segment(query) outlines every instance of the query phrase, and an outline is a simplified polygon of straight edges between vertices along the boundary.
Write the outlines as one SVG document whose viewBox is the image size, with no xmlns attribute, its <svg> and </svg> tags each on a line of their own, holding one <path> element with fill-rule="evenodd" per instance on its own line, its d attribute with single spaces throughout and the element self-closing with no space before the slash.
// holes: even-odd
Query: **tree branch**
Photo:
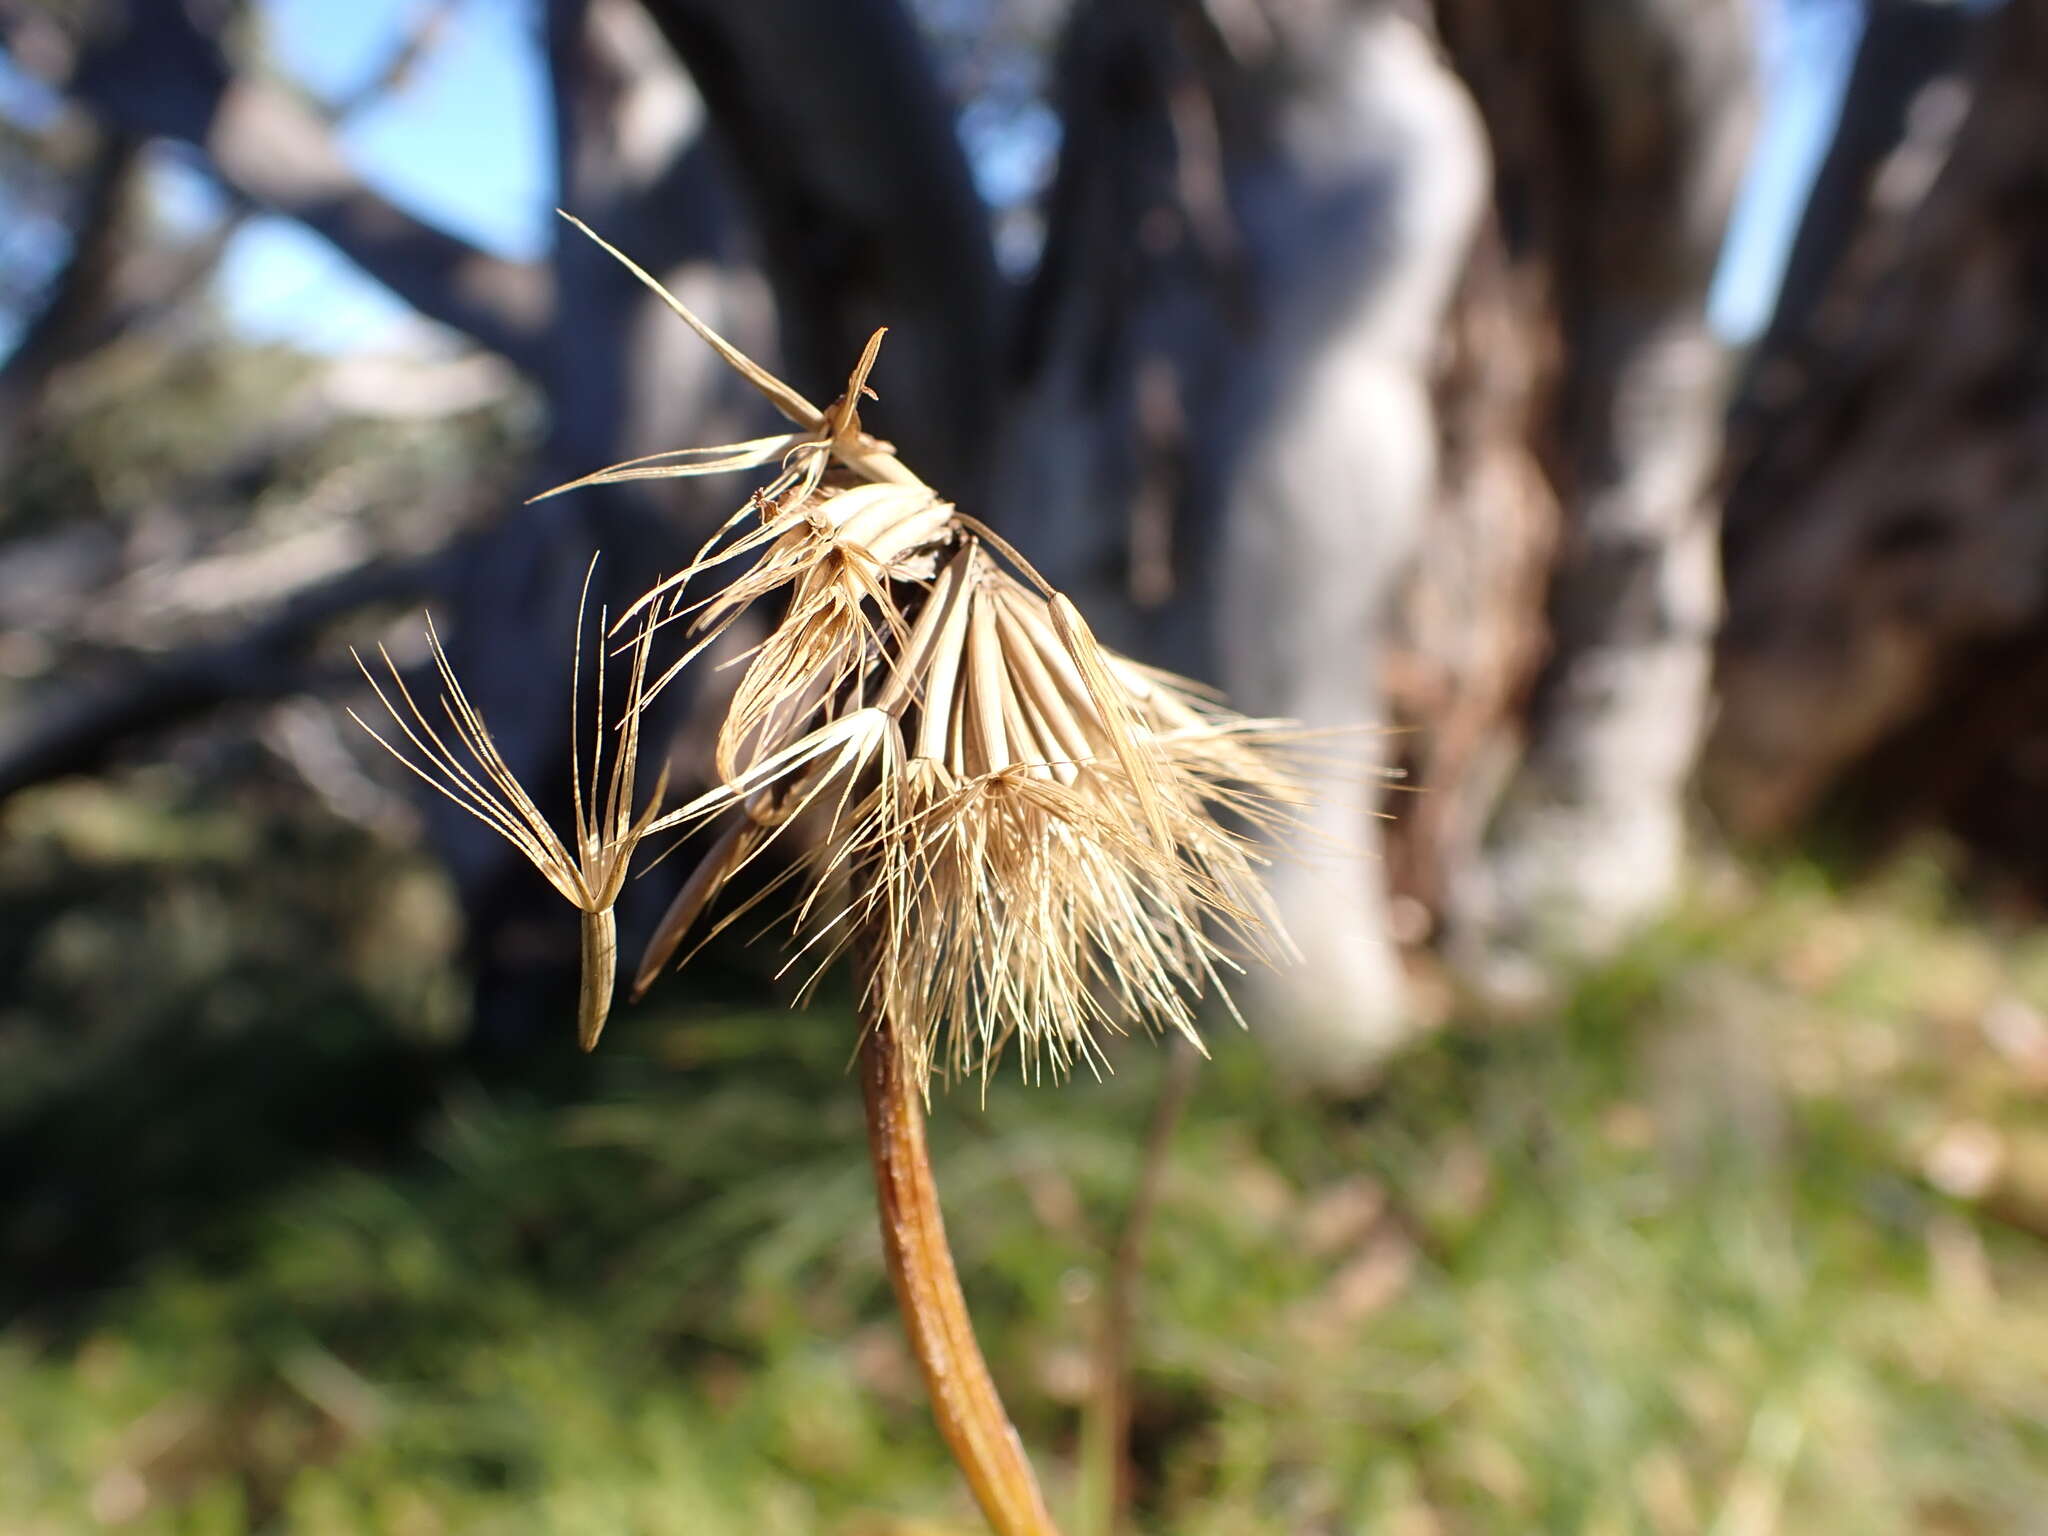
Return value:
<svg viewBox="0 0 2048 1536">
<path fill-rule="evenodd" d="M 647 9 L 690 70 L 712 116 L 757 233 L 782 320 L 786 371 L 799 387 L 829 400 L 872 328 L 891 328 L 874 383 L 888 406 L 888 432 L 949 496 L 975 497 L 995 416 L 1000 296 L 986 214 L 954 131 L 951 112 L 912 23 L 895 0 L 644 0 Z"/>
<path fill-rule="evenodd" d="M 374 562 L 302 592 L 239 637 L 155 661 L 124 681 L 67 696 L 50 714 L 0 746 L 0 802 L 28 787 L 62 777 L 97 772 L 133 739 L 179 726 L 222 704 L 272 699 L 306 687 L 307 675 L 297 657 L 327 625 L 362 608 L 437 588 L 462 550 L 458 544 L 415 559 Z"/>
<path fill-rule="evenodd" d="M 541 265 L 499 259 L 407 213 L 368 187 L 347 163 L 330 120 L 283 85 L 231 67 L 215 38 L 201 31 L 184 5 L 140 5 L 129 8 L 126 27 L 84 51 L 66 88 L 108 124 L 136 137 L 164 137 L 191 144 L 205 153 L 228 190 L 258 207 L 302 222 L 425 316 L 458 329 L 530 373 L 540 369 L 552 297 L 548 271 Z"/>
</svg>

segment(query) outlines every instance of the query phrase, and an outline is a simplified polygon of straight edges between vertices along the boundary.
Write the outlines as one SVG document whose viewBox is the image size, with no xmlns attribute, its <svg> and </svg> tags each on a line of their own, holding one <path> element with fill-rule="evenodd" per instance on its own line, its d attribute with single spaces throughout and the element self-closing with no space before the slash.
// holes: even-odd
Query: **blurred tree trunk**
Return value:
<svg viewBox="0 0 2048 1536">
<path fill-rule="evenodd" d="M 2043 650 L 2048 628 L 2048 206 L 2048 2 L 2015 0 L 1979 20 L 1966 76 L 1933 78 L 1912 101 L 1882 106 L 1904 128 L 1891 152 L 1865 176 L 1864 214 L 1806 324 L 1759 366 L 1746 450 L 1734 466 L 1729 504 L 1730 620 L 1723 648 L 1723 707 L 1710 767 L 1715 802 L 1741 832 L 1769 835 L 1795 827 L 1832 793 L 1881 829 L 1948 819 L 2041 888 L 2048 834 L 2041 813 Z"/>
<path fill-rule="evenodd" d="M 1378 662 L 1396 587 L 1412 560 L 1436 486 L 1436 432 L 1429 383 L 1439 328 L 1485 197 L 1486 151 L 1476 114 L 1424 31 L 1396 5 L 1314 6 L 1255 18 L 1130 0 L 1101 0 L 1077 10 L 1059 62 L 1067 148 L 1052 197 L 1045 262 L 1024 307 L 996 508 L 1003 526 L 1116 644 L 1222 682 L 1238 707 L 1338 732 L 1315 745 L 1317 804 L 1302 856 L 1277 863 L 1271 887 L 1302 961 L 1246 980 L 1261 1030 L 1297 1074 L 1332 1088 L 1359 1083 L 1409 1026 L 1404 980 L 1388 932 L 1379 862 L 1382 744 L 1359 731 L 1381 715 Z"/>
<path fill-rule="evenodd" d="M 1493 617 L 1463 656 L 1473 674 L 1429 677 L 1462 658 L 1455 646 L 1423 659 L 1414 717 L 1432 735 L 1417 759 L 1426 794 L 1449 803 L 1417 828 L 1437 844 L 1405 849 L 1402 862 L 1421 899 L 1440 903 L 1452 952 L 1486 991 L 1520 997 L 1556 959 L 1602 952 L 1669 903 L 1682 868 L 1685 792 L 1705 726 L 1710 648 L 1720 603 L 1710 479 L 1719 453 L 1726 359 L 1705 325 L 1704 299 L 1749 138 L 1753 66 L 1740 0 L 1505 3 L 1500 0 L 1439 0 L 1444 37 L 1484 112 L 1495 147 L 1498 253 L 1467 285 L 1467 320 L 1484 334 L 1514 338 L 1497 371 L 1463 370 L 1493 397 L 1470 404 L 1428 549 L 1415 606 L 1439 614 L 1472 602 L 1451 589 L 1479 572 L 1484 590 L 1515 601 L 1550 548 L 1553 501 L 1557 542 L 1541 616 Z M 1463 709 L 1448 744 L 1430 728 L 1446 704 Z M 1531 677 L 1532 629 L 1547 633 L 1547 652 Z M 1501 509 L 1474 500 L 1483 490 L 1508 499 Z M 1475 704 L 1498 707 L 1489 729 Z M 1509 535 L 1489 551 L 1498 519 Z"/>
</svg>

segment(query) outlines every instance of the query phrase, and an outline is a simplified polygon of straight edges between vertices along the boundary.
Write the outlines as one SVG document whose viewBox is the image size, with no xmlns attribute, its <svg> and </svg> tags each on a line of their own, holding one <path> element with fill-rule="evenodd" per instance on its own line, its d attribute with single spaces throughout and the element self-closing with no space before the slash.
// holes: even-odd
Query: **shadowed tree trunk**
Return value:
<svg viewBox="0 0 2048 1536">
<path fill-rule="evenodd" d="M 1990 833 L 1982 847 L 2021 866 L 2039 890 L 2048 830 L 2040 814 L 2041 650 L 2048 623 L 2048 241 L 2048 2 L 2015 0 L 1978 22 L 1967 113 L 1957 91 L 1893 112 L 1907 129 L 1868 183 L 1870 208 L 1804 329 L 1758 371 L 1772 382 L 1733 478 L 1729 504 L 1730 617 L 1722 654 L 1723 700 L 1709 787 L 1732 825 L 1755 836 L 1793 828 L 1847 778 L 1848 800 L 1890 827 L 1939 818 Z"/>
<path fill-rule="evenodd" d="M 895 0 L 646 0 L 646 8 L 688 68 L 709 109 L 720 149 L 774 292 L 783 338 L 784 376 L 820 402 L 837 397 L 871 330 L 886 325 L 891 332 L 872 380 L 889 435 L 944 495 L 973 502 L 985 480 L 998 389 L 1000 300 L 987 219 L 953 126 L 952 110 L 907 13 Z"/>
<path fill-rule="evenodd" d="M 1862 245 L 1866 219 L 1879 212 L 1902 218 L 1925 189 L 1924 176 L 1916 189 L 1903 184 L 1915 180 L 1909 162 L 1918 159 L 1952 137 L 1968 87 L 1963 77 L 1965 43 L 1973 23 L 1961 0 L 1866 0 L 1863 29 L 1845 88 L 1834 135 L 1817 173 L 1789 253 L 1767 331 L 1755 348 L 1759 359 L 1773 359 L 1798 342 L 1853 240 Z M 1887 163 L 1898 166 L 1885 193 L 1879 197 L 1876 179 Z M 1892 159 L 1909 137 L 1917 147 L 1905 162 Z"/>
</svg>

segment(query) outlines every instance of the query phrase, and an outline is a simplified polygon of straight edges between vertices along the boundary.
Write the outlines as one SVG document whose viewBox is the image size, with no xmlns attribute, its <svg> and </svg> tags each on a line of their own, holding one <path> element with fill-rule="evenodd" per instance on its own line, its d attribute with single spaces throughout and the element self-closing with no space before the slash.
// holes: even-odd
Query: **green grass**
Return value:
<svg viewBox="0 0 2048 1536">
<path fill-rule="evenodd" d="M 460 1013 L 444 899 L 415 861 L 279 806 L 222 814 L 168 782 L 38 796 L 0 854 L 0 945 L 15 986 L 0 1033 L 0 1254 L 13 1322 L 0 1336 L 0 1529 L 12 1532 L 540 1533 L 843 1536 L 977 1531 L 898 1336 L 874 1235 L 843 1005 L 791 1016 L 764 1003 L 712 1007 L 675 982 L 659 1012 L 626 1014 L 590 1064 L 568 1052 L 483 1081 L 447 1050 Z M 1407 1054 L 1366 1101 L 1318 1108 L 1282 1093 L 1252 1043 L 1220 1030 L 1167 1171 L 1134 1343 L 1139 1525 L 1172 1536 L 1574 1532 L 1853 1535 L 2038 1531 L 2048 1497 L 2048 1225 L 2034 1138 L 2043 1073 L 2015 1002 L 2048 1003 L 2048 946 L 1958 910 L 1937 868 L 1922 862 L 1847 894 L 1805 867 L 1737 877 L 1577 988 L 1555 1018 L 1512 1027 L 1457 1023 Z M 1159 1066 L 1155 1050 L 1130 1042 L 1111 1081 L 954 1093 L 934 1111 L 935 1150 L 961 1266 L 996 1369 L 1056 1506 L 1070 1501 L 1086 1342 Z M 1995 1171 L 1941 1194 L 1926 1175 L 1954 1145 L 1993 1147 Z"/>
</svg>

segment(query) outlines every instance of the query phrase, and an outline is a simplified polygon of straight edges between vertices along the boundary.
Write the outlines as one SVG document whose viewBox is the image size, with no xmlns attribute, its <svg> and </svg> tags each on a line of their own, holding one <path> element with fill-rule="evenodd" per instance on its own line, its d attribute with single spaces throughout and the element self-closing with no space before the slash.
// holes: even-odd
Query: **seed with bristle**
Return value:
<svg viewBox="0 0 2048 1536">
<path fill-rule="evenodd" d="M 430 618 L 427 628 L 430 651 L 441 686 L 438 702 L 449 734 L 445 737 L 414 696 L 387 652 L 379 649 L 390 678 L 391 694 L 358 654 L 355 660 L 412 751 L 397 746 L 351 710 L 349 714 L 402 764 L 451 801 L 506 838 L 582 916 L 578 1037 L 585 1051 L 594 1047 L 608 1014 L 616 969 L 617 942 L 614 909 L 628 874 L 633 853 L 654 822 L 666 791 L 665 767 L 646 806 L 636 814 L 633 807 L 648 665 L 655 628 L 651 614 L 629 644 L 630 662 L 626 701 L 607 726 L 602 658 L 597 665 L 596 733 L 587 774 L 574 741 L 580 710 L 583 628 L 591 571 L 586 572 L 572 665 L 572 749 L 573 847 L 559 836 L 503 759 L 481 715 L 462 687 Z M 618 737 L 608 763 L 605 742 L 608 729 Z"/>
</svg>

